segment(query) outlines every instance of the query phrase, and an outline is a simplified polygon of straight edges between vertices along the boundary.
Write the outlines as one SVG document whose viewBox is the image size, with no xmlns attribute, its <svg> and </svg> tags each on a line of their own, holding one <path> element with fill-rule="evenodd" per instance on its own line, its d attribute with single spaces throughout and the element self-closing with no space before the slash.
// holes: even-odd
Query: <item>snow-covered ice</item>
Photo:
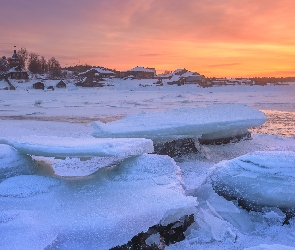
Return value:
<svg viewBox="0 0 295 250">
<path fill-rule="evenodd" d="M 37 249 L 49 247 L 51 249 L 106 249 L 126 243 L 135 235 L 159 223 L 169 223 L 177 220 L 184 215 L 193 213 L 197 204 L 197 198 L 184 196 L 180 171 L 171 157 L 145 154 L 141 156 L 127 159 L 116 167 L 100 169 L 91 177 L 75 179 L 65 179 L 57 177 L 35 176 L 25 176 L 13 177 L 1 183 L 0 188 L 0 195 L 1 213 L 9 219 L 0 224 L 1 249 L 17 249 L 20 245 L 24 249 Z M 27 238 L 23 231 L 33 233 Z M 34 209 L 34 215 L 29 212 Z"/>
<path fill-rule="evenodd" d="M 295 208 L 295 198 L 294 194 L 295 186 L 295 173 L 294 169 L 295 165 L 295 152 L 289 151 L 260 151 L 249 154 L 227 161 L 223 161 L 215 165 L 215 168 L 210 177 L 212 184 L 217 192 L 227 197 L 240 199 L 244 201 L 250 206 L 257 206 L 262 207 L 266 206 L 273 207 L 278 207 L 284 209 Z"/>
<path fill-rule="evenodd" d="M 244 105 L 234 104 L 229 105 L 218 105 L 199 108 L 181 108 L 162 112 L 144 113 L 129 115 L 122 119 L 105 124 L 99 121 L 93 122 L 94 130 L 93 135 L 96 137 L 109 137 L 126 138 L 124 137 L 150 138 L 155 142 L 170 141 L 174 139 L 187 138 L 201 138 L 205 140 L 209 140 L 232 137 L 245 134 L 248 128 L 258 126 L 262 124 L 266 121 L 265 115 L 261 112 L 250 108 Z"/>
<path fill-rule="evenodd" d="M 99 139 L 90 137 L 86 138 L 75 138 L 51 136 L 24 136 L 17 138 L 0 138 L 0 143 L 7 144 L 17 149 L 20 153 L 38 156 L 57 157 L 96 157 L 94 156 L 109 157 L 113 156 L 120 157 L 128 157 L 153 152 L 153 144 L 151 140 L 140 138 L 107 138 Z"/>
<path fill-rule="evenodd" d="M 101 168 L 119 164 L 124 158 L 125 157 L 118 157 L 112 156 L 114 157 L 96 157 L 76 158 L 68 157 L 65 159 L 42 159 L 46 162 L 49 162 L 49 160 L 51 164 L 55 174 L 61 176 L 67 177 L 76 176 L 76 177 L 81 176 L 85 176 L 90 175 L 94 173 L 99 169 Z"/>
<path fill-rule="evenodd" d="M 29 156 L 23 155 L 21 154 L 16 150 L 12 147 L 8 145 L 4 145 L 0 144 L 0 181 L 6 178 L 18 175 L 25 174 L 31 174 L 35 171 L 37 166 L 36 162 Z"/>
<path fill-rule="evenodd" d="M 244 248 L 244 250 L 295 250 L 295 247 L 288 246 L 279 244 L 267 245 L 269 244 L 260 244 L 260 245 L 247 248 Z"/>
<path fill-rule="evenodd" d="M 48 192 L 50 188 L 59 185 L 59 181 L 51 177 L 40 176 L 32 175 L 21 175 L 13 177 L 12 177 L 5 180 L 0 183 L 0 196 L 4 197 L 8 197 L 23 198 L 36 195 L 40 193 L 44 193 Z"/>
</svg>

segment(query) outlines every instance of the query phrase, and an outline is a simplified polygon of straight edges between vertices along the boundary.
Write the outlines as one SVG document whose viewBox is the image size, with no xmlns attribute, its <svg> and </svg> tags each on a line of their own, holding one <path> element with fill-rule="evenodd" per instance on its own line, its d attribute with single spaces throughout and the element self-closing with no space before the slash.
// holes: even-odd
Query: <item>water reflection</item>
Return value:
<svg viewBox="0 0 295 250">
<path fill-rule="evenodd" d="M 265 123 L 261 126 L 254 128 L 250 129 L 251 133 L 256 134 L 274 134 L 286 137 L 293 137 L 295 134 L 295 112 L 291 112 L 272 110 L 262 110 L 260 111 L 264 112 L 267 117 L 267 122 Z"/>
</svg>

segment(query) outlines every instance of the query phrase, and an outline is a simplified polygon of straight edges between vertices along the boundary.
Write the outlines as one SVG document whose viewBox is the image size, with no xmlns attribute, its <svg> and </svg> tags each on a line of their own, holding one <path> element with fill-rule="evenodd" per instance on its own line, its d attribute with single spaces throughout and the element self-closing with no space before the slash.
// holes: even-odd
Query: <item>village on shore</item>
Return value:
<svg viewBox="0 0 295 250">
<path fill-rule="evenodd" d="M 32 58 L 30 63 L 40 64 L 39 67 L 41 70 L 33 72 L 25 69 L 23 59 L 20 53 L 14 50 L 13 55 L 7 59 L 4 55 L 0 60 L 0 81 L 7 83 L 0 85 L 0 89 L 11 90 L 15 90 L 15 87 L 10 80 L 12 79 L 21 81 L 32 81 L 32 88 L 37 89 L 42 89 L 67 88 L 67 80 L 71 79 L 76 86 L 87 87 L 102 87 L 110 85 L 110 79 L 117 78 L 124 80 L 154 79 L 153 85 L 158 86 L 162 86 L 175 85 L 179 86 L 189 84 L 194 84 L 201 87 L 223 86 L 230 85 L 258 85 L 262 86 L 267 85 L 284 85 L 290 82 L 295 82 L 295 77 L 268 77 L 240 78 L 226 78 L 206 77 L 197 72 L 193 72 L 183 68 L 172 71 L 166 71 L 162 74 L 157 74 L 155 68 L 137 66 L 127 71 L 120 71 L 98 66 L 78 65 L 65 68 L 61 68 L 60 64 L 54 57 L 47 61 L 42 57 L 43 62 L 37 58 L 35 63 Z M 47 86 L 43 83 L 47 80 L 57 80 L 54 86 Z M 38 67 L 38 65 L 32 65 L 31 69 Z M 34 56 L 36 54 L 29 54 Z M 147 86 L 142 84 L 143 87 Z"/>
</svg>

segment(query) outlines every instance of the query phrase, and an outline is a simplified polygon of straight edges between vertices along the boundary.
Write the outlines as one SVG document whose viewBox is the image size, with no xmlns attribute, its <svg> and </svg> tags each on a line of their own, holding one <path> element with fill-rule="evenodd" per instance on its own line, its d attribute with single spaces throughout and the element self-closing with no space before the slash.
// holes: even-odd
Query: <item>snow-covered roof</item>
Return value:
<svg viewBox="0 0 295 250">
<path fill-rule="evenodd" d="M 146 72 L 150 72 L 155 73 L 155 70 L 146 68 L 139 66 L 137 66 L 135 67 L 129 71 L 133 71 Z"/>
<path fill-rule="evenodd" d="M 114 72 L 106 69 L 104 68 L 92 68 L 88 70 L 77 75 L 83 75 L 88 72 L 93 71 L 95 70 L 97 73 L 106 74 L 114 74 Z"/>
<path fill-rule="evenodd" d="M 179 75 L 172 75 L 172 76 L 169 81 L 174 82 L 174 81 L 178 81 L 179 80 L 181 76 Z"/>
<path fill-rule="evenodd" d="M 173 74 L 176 74 L 186 69 L 184 68 L 182 69 L 178 69 L 173 72 Z"/>
<path fill-rule="evenodd" d="M 180 76 L 182 77 L 186 77 L 185 78 L 196 74 L 190 71 L 188 71 L 184 73 Z"/>
<path fill-rule="evenodd" d="M 103 68 L 91 68 L 94 69 L 99 73 L 110 74 L 114 74 L 114 72 Z"/>
<path fill-rule="evenodd" d="M 18 72 L 27 72 L 27 71 L 23 69 L 18 66 L 12 68 L 7 72 L 11 73 Z"/>
</svg>

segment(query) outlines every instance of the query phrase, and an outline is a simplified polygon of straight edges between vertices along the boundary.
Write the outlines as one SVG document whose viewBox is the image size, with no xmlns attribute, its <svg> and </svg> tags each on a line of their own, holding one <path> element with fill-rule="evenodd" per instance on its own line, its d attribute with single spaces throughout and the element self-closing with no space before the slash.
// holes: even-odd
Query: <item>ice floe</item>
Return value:
<svg viewBox="0 0 295 250">
<path fill-rule="evenodd" d="M 109 157 L 113 156 L 120 157 L 128 157 L 153 152 L 153 144 L 151 140 L 139 138 L 104 138 L 100 139 L 91 137 L 83 138 L 60 137 L 52 136 L 22 136 L 18 138 L 0 138 L 0 143 L 7 144 L 17 149 L 20 153 L 38 156 L 55 157 L 93 157 L 97 156 L 104 157 Z"/>
<path fill-rule="evenodd" d="M 21 154 L 16 150 L 12 147 L 8 145 L 1 145 L 0 143 L 0 181 L 3 179 L 14 176 L 24 174 L 29 174 L 33 173 L 36 169 L 37 165 L 35 161 L 29 156 L 23 155 Z"/>
<path fill-rule="evenodd" d="M 215 105 L 206 107 L 192 108 L 182 108 L 158 112 L 145 113 L 145 112 L 129 115 L 122 119 L 105 124 L 99 121 L 93 122 L 94 131 L 93 134 L 96 137 L 116 137 L 147 138 L 151 139 L 155 142 L 163 142 L 183 138 L 201 138 L 204 140 L 211 140 L 232 137 L 245 134 L 248 128 L 261 125 L 266 121 L 265 115 L 261 112 L 250 108 L 244 105 L 236 104 L 226 105 Z"/>
<path fill-rule="evenodd" d="M 295 173 L 294 169 L 295 165 L 295 152 L 289 151 L 258 151 L 230 160 L 221 162 L 215 165 L 215 169 L 212 173 L 210 177 L 215 190 L 219 193 L 226 197 L 239 199 L 246 203 L 250 208 L 269 206 L 270 207 L 278 207 L 284 209 L 295 208 L 294 189 L 295 191 Z"/>
</svg>

